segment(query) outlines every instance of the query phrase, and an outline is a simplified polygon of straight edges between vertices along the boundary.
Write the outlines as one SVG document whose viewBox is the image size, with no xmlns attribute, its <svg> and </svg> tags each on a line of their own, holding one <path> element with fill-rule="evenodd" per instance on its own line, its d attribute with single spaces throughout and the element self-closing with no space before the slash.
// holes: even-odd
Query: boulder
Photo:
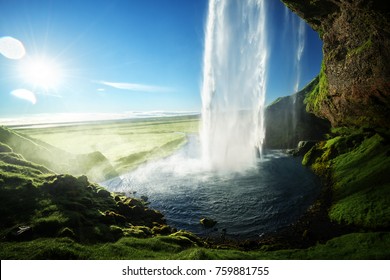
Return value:
<svg viewBox="0 0 390 280">
<path fill-rule="evenodd" d="M 210 228 L 214 227 L 217 223 L 218 222 L 214 220 L 209 218 L 202 218 L 201 220 L 200 218 L 200 223 L 206 228 Z"/>
</svg>

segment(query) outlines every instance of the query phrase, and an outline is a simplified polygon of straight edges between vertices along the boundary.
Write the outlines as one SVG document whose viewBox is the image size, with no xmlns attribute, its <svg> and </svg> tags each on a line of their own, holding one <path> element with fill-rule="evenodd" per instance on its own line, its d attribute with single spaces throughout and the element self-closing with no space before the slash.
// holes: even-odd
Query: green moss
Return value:
<svg viewBox="0 0 390 280">
<path fill-rule="evenodd" d="M 329 212 L 330 219 L 338 223 L 348 224 L 369 229 L 384 228 L 390 226 L 390 156 L 390 145 L 388 141 L 389 136 L 385 133 L 377 134 L 373 129 L 340 128 L 331 130 L 334 137 L 325 142 L 321 142 L 311 149 L 303 158 L 303 164 L 310 165 L 314 172 L 331 182 L 333 190 L 333 202 Z"/>
<path fill-rule="evenodd" d="M 373 43 L 371 39 L 371 38 L 368 39 L 362 44 L 356 48 L 348 50 L 347 54 L 347 58 L 352 58 L 352 57 L 360 54 L 372 47 Z"/>
<path fill-rule="evenodd" d="M 226 259 L 235 260 L 246 259 L 250 260 L 257 259 L 333 259 L 337 260 L 344 259 L 388 259 L 390 255 L 388 248 L 390 244 L 390 233 L 377 232 L 375 233 L 356 233 L 344 235 L 330 240 L 324 244 L 320 244 L 306 249 L 267 251 L 260 250 L 250 251 L 243 251 L 231 249 L 212 249 L 189 246 L 176 238 L 161 237 L 142 239 L 125 237 L 114 242 L 90 245 L 78 243 L 69 238 L 51 238 L 41 239 L 25 242 L 0 242 L 0 259 L 94 259 L 98 260 L 121 259 L 189 259 L 193 260 L 208 259 L 214 259 L 221 260 Z"/>
<path fill-rule="evenodd" d="M 333 164 L 335 181 L 334 190 L 336 201 L 330 211 L 330 215 L 331 219 L 336 221 L 370 228 L 387 227 L 390 225 L 390 159 L 388 155 L 390 152 L 390 148 L 382 136 L 376 134 L 372 136 L 368 136 L 359 144 L 355 142 L 356 148 L 349 150 L 335 159 Z"/>
<path fill-rule="evenodd" d="M 306 97 L 304 101 L 306 105 L 306 110 L 309 112 L 313 113 L 318 116 L 320 116 L 321 107 L 324 102 L 326 102 L 328 93 L 328 88 L 329 88 L 327 79 L 326 72 L 325 60 L 323 60 L 319 76 L 318 83 Z"/>
</svg>

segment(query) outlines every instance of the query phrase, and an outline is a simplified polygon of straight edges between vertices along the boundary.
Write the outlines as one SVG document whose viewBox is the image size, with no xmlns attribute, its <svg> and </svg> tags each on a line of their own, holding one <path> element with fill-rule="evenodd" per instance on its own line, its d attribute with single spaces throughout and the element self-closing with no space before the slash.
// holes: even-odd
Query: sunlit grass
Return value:
<svg viewBox="0 0 390 280">
<path fill-rule="evenodd" d="M 198 127 L 199 121 L 197 117 L 174 117 L 148 120 L 126 121 L 110 123 L 96 124 L 86 124 L 78 126 L 24 129 L 19 131 L 33 138 L 38 139 L 53 146 L 73 154 L 85 154 L 97 151 L 101 152 L 109 161 L 114 168 L 121 173 L 128 171 L 145 161 L 169 155 L 176 149 L 186 143 L 186 133 L 198 133 Z"/>
</svg>

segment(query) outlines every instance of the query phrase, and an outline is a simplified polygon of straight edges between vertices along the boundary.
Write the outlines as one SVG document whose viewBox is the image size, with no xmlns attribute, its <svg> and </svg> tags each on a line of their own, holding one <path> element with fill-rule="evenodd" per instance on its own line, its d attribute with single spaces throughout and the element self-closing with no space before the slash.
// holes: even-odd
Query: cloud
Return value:
<svg viewBox="0 0 390 280">
<path fill-rule="evenodd" d="M 98 81 L 97 83 L 115 88 L 125 90 L 141 92 L 147 92 L 151 93 L 162 92 L 172 92 L 175 90 L 172 88 L 159 86 L 131 83 L 114 82 L 102 81 Z"/>
</svg>

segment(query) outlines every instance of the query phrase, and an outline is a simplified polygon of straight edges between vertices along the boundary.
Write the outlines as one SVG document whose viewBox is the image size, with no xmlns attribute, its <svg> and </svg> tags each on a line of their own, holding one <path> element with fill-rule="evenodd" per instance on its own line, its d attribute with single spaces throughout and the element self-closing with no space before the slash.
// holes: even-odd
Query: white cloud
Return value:
<svg viewBox="0 0 390 280">
<path fill-rule="evenodd" d="M 104 85 L 119 89 L 132 91 L 145 92 L 172 92 L 175 90 L 172 88 L 159 86 L 131 83 L 114 82 L 102 81 L 98 81 L 98 83 Z"/>
</svg>

